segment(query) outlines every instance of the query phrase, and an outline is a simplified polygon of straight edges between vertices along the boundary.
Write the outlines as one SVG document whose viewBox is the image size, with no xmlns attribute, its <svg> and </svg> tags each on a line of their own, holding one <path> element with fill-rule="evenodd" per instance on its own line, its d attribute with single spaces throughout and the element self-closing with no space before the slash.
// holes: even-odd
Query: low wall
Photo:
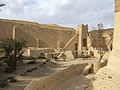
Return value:
<svg viewBox="0 0 120 90">
<path fill-rule="evenodd" d="M 40 56 L 42 52 L 43 53 L 50 53 L 54 52 L 54 49 L 50 48 L 36 48 L 28 47 L 30 48 L 26 49 L 26 52 L 25 52 L 27 56 L 29 56 L 36 57 L 36 58 Z"/>
<path fill-rule="evenodd" d="M 26 90 L 53 90 L 53 88 L 61 83 L 65 80 L 74 75 L 78 73 L 81 73 L 82 72 L 84 67 L 88 65 L 86 64 L 75 64 L 77 65 L 72 65 L 63 70 L 57 72 L 48 77 L 42 78 L 41 78 L 37 80 L 32 81 L 25 89 Z"/>
</svg>

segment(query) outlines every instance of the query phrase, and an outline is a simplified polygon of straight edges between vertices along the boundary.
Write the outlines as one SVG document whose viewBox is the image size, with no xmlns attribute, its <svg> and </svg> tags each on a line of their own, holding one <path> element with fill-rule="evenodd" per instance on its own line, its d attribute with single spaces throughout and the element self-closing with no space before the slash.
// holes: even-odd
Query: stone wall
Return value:
<svg viewBox="0 0 120 90">
<path fill-rule="evenodd" d="M 76 65 L 72 65 L 63 70 L 60 71 L 55 73 L 52 75 L 48 77 L 36 80 L 32 81 L 25 89 L 26 90 L 53 90 L 53 88 L 61 83 L 65 80 L 74 75 L 78 73 L 80 73 L 84 70 L 82 69 L 88 64 L 78 64 Z"/>
<path fill-rule="evenodd" d="M 41 24 L 30 22 L 23 21 L 9 20 L 5 20 L 1 19 L 0 22 L 0 38 L 12 37 L 13 33 L 13 29 L 15 25 L 17 27 L 15 28 L 16 34 L 16 38 L 22 38 L 26 40 L 27 41 L 27 45 L 30 47 L 36 47 L 36 39 L 39 40 L 39 46 L 40 48 L 44 48 L 49 47 L 54 48 L 58 47 L 57 46 L 58 39 L 61 43 L 61 46 L 64 47 L 65 45 L 75 34 L 76 33 L 74 29 L 65 27 L 62 27 L 57 25 L 45 24 Z"/>
<path fill-rule="evenodd" d="M 113 33 L 114 29 L 112 28 L 108 29 L 98 30 L 91 31 L 89 32 L 89 36 L 91 40 L 91 42 L 90 42 L 92 47 L 98 49 L 99 49 L 100 45 L 104 50 L 108 49 L 111 43 L 109 44 L 108 45 L 109 41 L 113 38 Z"/>
<path fill-rule="evenodd" d="M 119 12 L 120 10 L 120 0 L 115 0 L 115 12 Z"/>
</svg>

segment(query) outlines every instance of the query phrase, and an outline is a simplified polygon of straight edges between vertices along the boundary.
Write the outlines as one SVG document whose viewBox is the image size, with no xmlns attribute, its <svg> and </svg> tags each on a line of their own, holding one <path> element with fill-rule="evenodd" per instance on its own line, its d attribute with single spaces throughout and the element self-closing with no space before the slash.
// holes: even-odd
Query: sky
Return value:
<svg viewBox="0 0 120 90">
<path fill-rule="evenodd" d="M 114 0 L 0 0 L 0 3 L 5 3 L 6 5 L 5 7 L 1 7 L 0 9 L 2 10 L 0 13 L 0 18 L 5 19 L 11 19 L 28 21 L 37 22 L 41 24 L 56 24 L 68 27 L 72 27 L 76 29 L 77 25 L 84 24 L 88 24 L 90 29 L 92 29 L 92 26 L 94 26 L 100 23 L 104 24 L 104 28 L 109 28 L 113 27 L 114 19 Z"/>
</svg>

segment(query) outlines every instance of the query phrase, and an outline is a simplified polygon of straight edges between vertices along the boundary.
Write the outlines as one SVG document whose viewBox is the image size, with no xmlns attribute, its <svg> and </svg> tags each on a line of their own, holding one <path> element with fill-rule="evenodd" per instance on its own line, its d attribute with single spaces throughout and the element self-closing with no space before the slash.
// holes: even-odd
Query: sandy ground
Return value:
<svg viewBox="0 0 120 90">
<path fill-rule="evenodd" d="M 76 75 L 75 75 L 70 78 L 59 85 L 60 86 L 55 87 L 55 89 L 53 90 L 85 90 L 87 88 L 87 84 L 93 79 L 94 79 L 95 74 L 86 75 L 78 74 Z"/>
<path fill-rule="evenodd" d="M 95 79 L 95 74 L 84 75 L 80 73 L 78 74 L 77 74 L 71 77 L 63 82 L 58 86 L 56 86 L 54 90 L 86 90 L 88 84 Z M 75 61 L 63 62 L 58 62 L 56 63 L 60 64 L 64 66 L 68 66 L 73 64 L 84 63 L 90 63 L 88 64 L 98 62 L 98 60 L 94 59 L 90 60 L 92 59 L 86 60 L 79 59 Z"/>
<path fill-rule="evenodd" d="M 7 74 L 7 75 L 4 73 L 0 73 L 0 77 L 4 78 L 5 77 L 11 76 L 15 76 L 18 81 L 19 82 L 13 83 L 9 83 L 7 84 L 9 85 L 4 88 L 0 88 L 0 90 L 24 90 L 24 89 L 32 80 L 47 76 L 51 75 L 52 74 L 57 71 L 61 70 L 69 66 L 70 65 L 80 63 L 92 63 L 98 61 L 96 60 L 87 60 L 77 59 L 79 60 L 70 61 L 64 62 L 66 61 L 57 61 L 57 62 L 55 61 L 49 62 L 43 66 L 41 66 L 41 64 L 39 62 L 35 64 L 31 65 L 21 64 L 23 65 L 18 65 L 17 70 L 17 71 L 11 74 Z M 54 89 L 57 90 L 84 90 L 85 86 L 86 88 L 87 82 L 88 81 L 92 78 L 93 78 L 94 75 L 87 76 L 79 74 L 77 75 L 75 75 L 69 79 L 64 82 L 59 85 L 61 86 L 58 86 Z M 27 73 L 23 73 L 32 68 L 36 67 L 34 68 L 38 67 L 37 68 L 35 71 Z M 21 74 L 24 74 L 22 77 Z"/>
</svg>

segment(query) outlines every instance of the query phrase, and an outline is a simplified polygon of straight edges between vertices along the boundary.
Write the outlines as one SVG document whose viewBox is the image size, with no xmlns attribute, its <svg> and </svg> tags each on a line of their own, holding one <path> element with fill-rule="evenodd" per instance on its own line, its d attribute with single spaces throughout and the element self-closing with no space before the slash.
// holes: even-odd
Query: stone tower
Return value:
<svg viewBox="0 0 120 90">
<path fill-rule="evenodd" d="M 87 39 L 88 29 L 88 25 L 85 25 L 81 24 L 83 25 L 78 25 L 77 29 L 78 35 L 79 33 L 78 44 L 78 50 L 80 51 L 86 49 L 87 49 Z"/>
</svg>

